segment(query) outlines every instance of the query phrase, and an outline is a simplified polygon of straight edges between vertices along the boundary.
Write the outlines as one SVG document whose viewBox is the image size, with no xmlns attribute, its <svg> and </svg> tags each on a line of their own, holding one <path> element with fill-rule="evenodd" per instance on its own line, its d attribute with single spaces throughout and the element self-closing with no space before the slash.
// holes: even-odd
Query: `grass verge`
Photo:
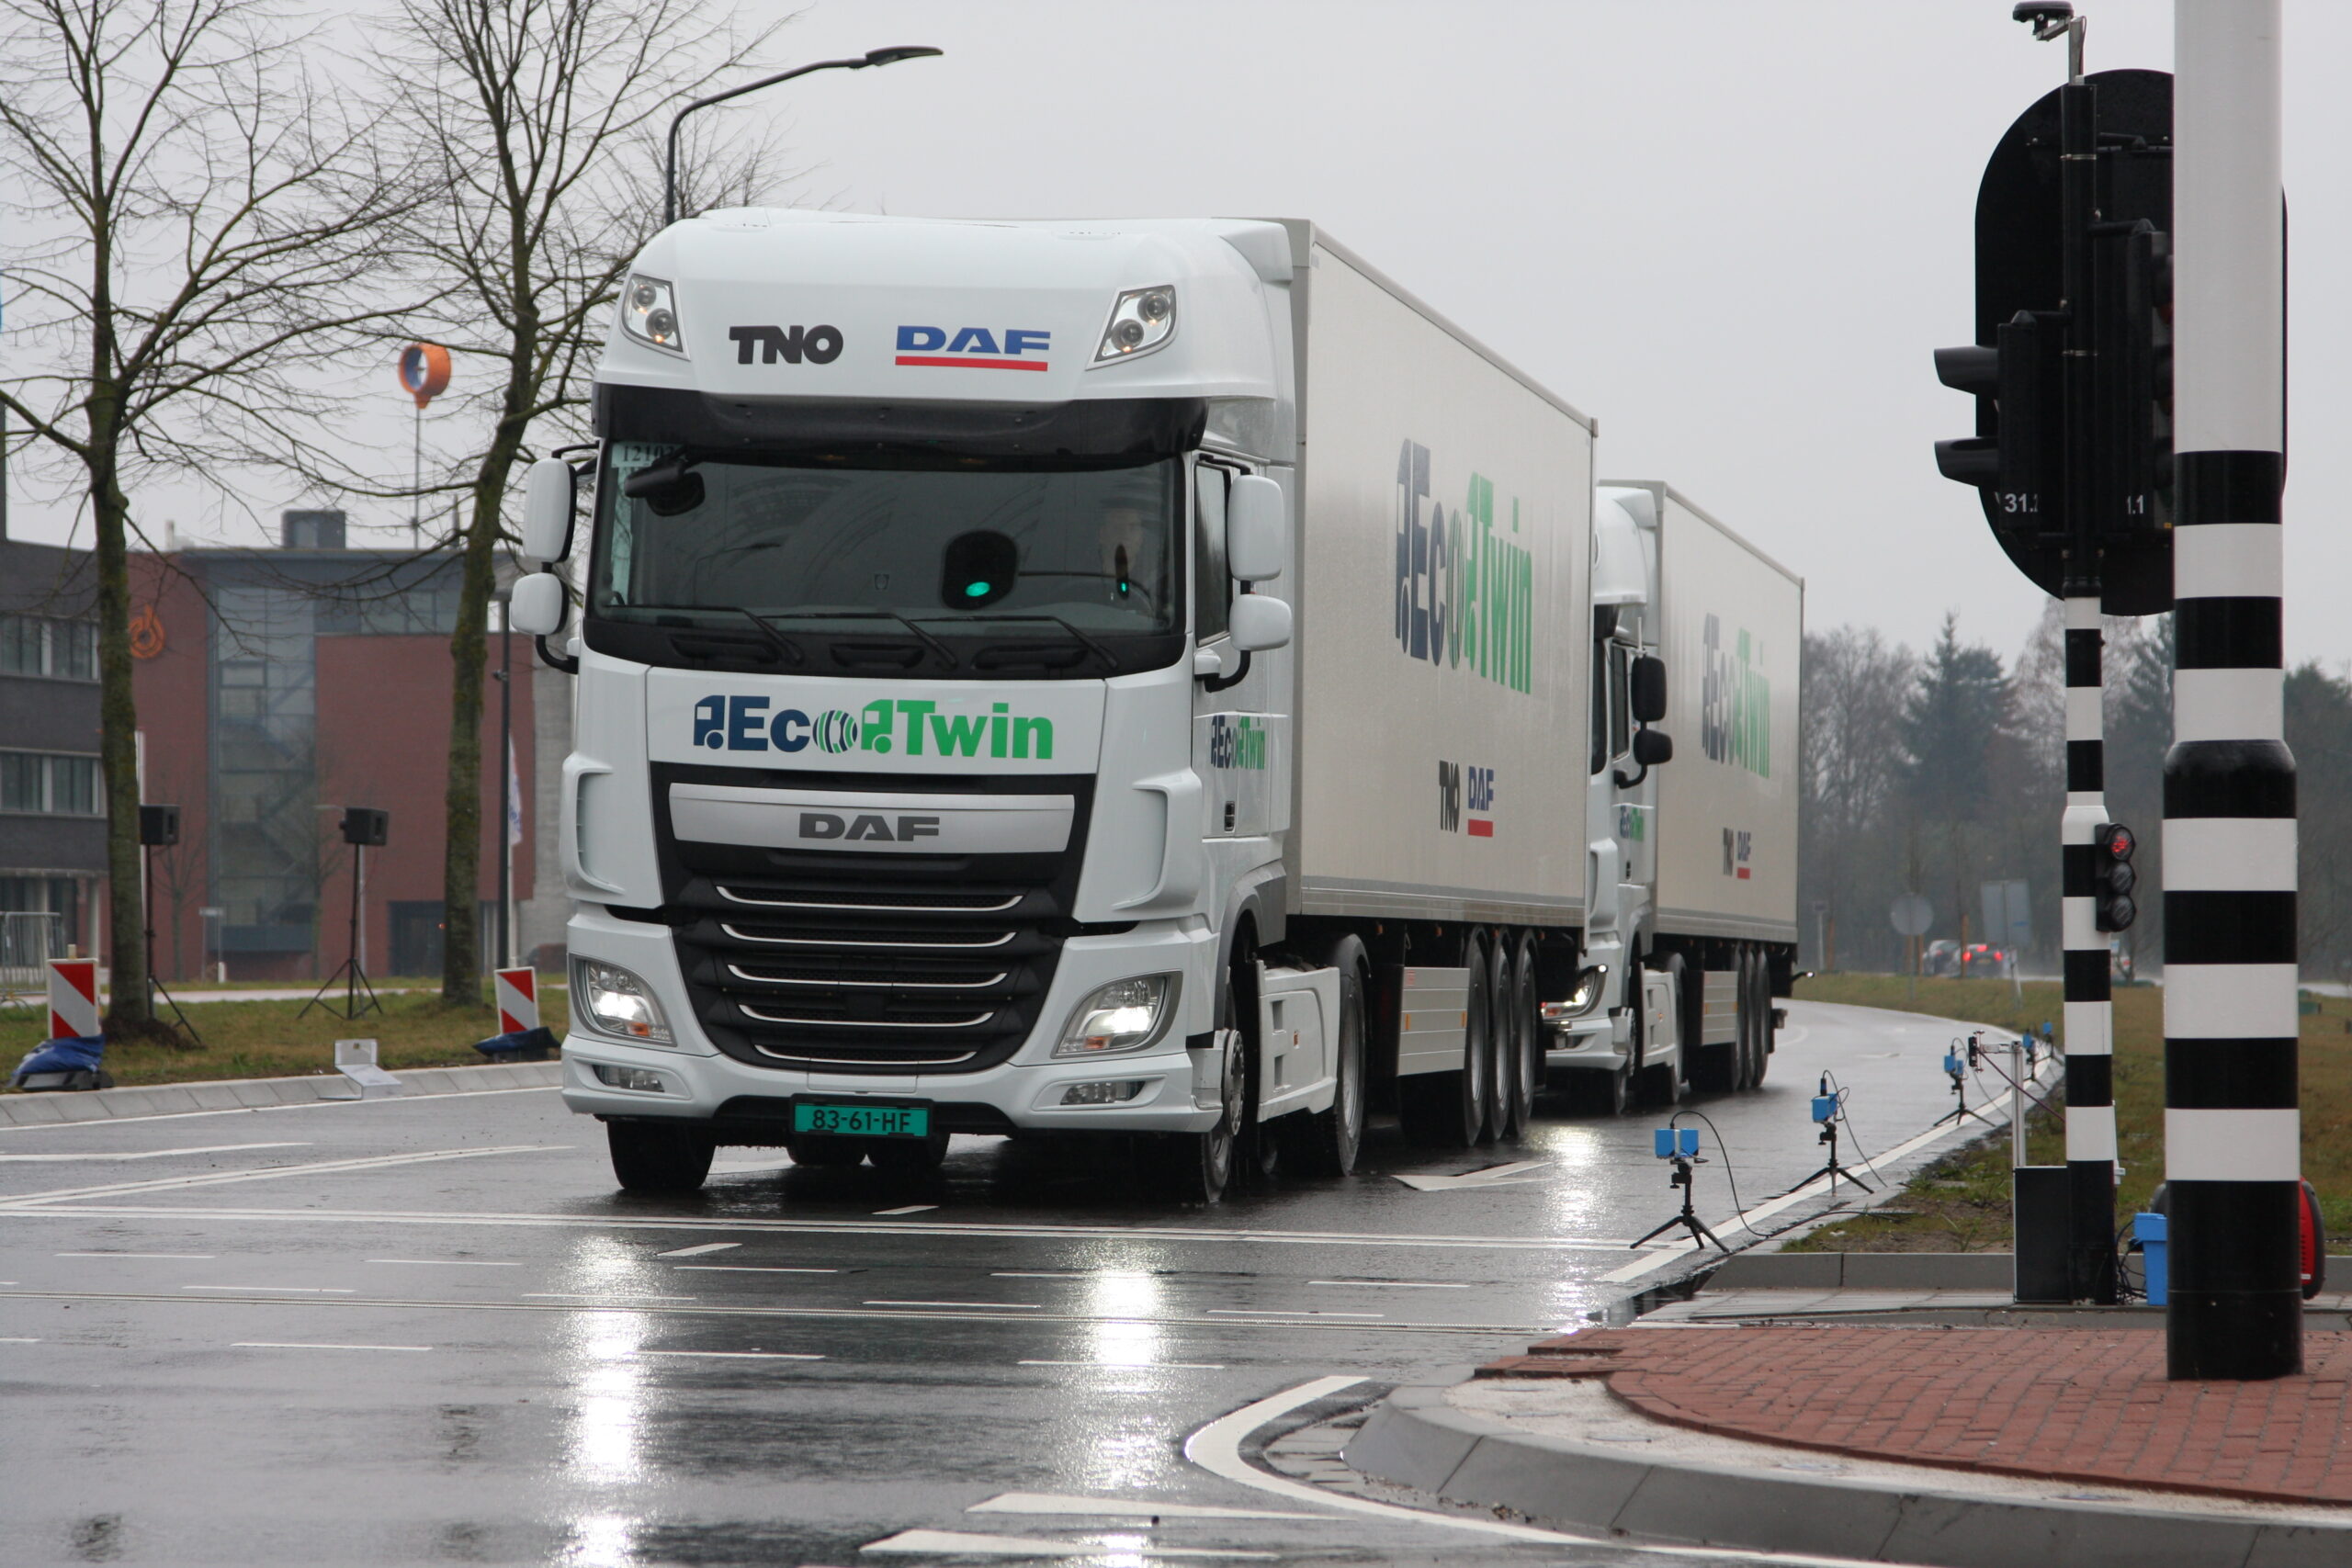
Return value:
<svg viewBox="0 0 2352 1568">
<path fill-rule="evenodd" d="M 1789 1247 L 1809 1251 L 2008 1250 L 2012 1245 L 2008 1169 L 2010 1141 L 2007 1129 L 1939 1159 L 1916 1177 L 1887 1210 L 1825 1226 Z M 2319 1010 L 2301 1016 L 2301 1089 L 2303 1172 L 2318 1192 L 2330 1236 L 2352 1235 L 2352 1001 L 2312 998 Z M 2114 1079 L 2120 1160 L 2124 1168 L 2117 1203 L 2119 1221 L 2145 1207 L 2163 1174 L 2164 1064 L 2161 987 L 2119 987 L 2114 996 Z M 1904 976 L 1834 974 L 1800 980 L 1795 995 L 1804 1000 L 1905 1010 L 2018 1030 L 2052 1021 L 2064 1043 L 2061 987 L 2055 982 L 2027 982 L 2021 1005 L 2007 982 L 1985 979 L 1919 979 L 1915 989 Z M 2055 1117 L 2037 1113 L 2029 1120 L 2029 1158 L 2038 1164 L 2064 1161 L 2063 1133 Z"/>
<path fill-rule="evenodd" d="M 480 1065 L 487 1060 L 472 1046 L 496 1032 L 497 1016 L 492 1008 L 449 1006 L 431 992 L 382 996 L 382 1010 L 351 1021 L 314 1008 L 305 1019 L 301 1000 L 259 1000 L 192 1003 L 185 1010 L 204 1039 L 200 1046 L 118 1043 L 107 1045 L 103 1064 L 120 1087 L 333 1072 L 333 1044 L 336 1039 L 374 1038 L 379 1042 L 379 1063 L 390 1069 Z M 0 1080 L 47 1035 L 45 1010 L 15 1008 L 0 1010 Z M 560 1036 L 567 1026 L 566 994 L 553 987 L 541 988 L 541 1021 Z"/>
</svg>

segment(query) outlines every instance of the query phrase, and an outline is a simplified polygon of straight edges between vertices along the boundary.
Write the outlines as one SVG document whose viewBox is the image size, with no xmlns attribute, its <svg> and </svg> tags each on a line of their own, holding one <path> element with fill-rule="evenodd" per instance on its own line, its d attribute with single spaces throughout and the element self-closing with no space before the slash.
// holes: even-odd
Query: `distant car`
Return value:
<svg viewBox="0 0 2352 1568">
<path fill-rule="evenodd" d="M 2109 947 L 2111 980 L 2130 984 L 2134 983 L 2136 967 L 2133 954 L 2125 946 L 2119 936 L 2110 940 Z"/>
<path fill-rule="evenodd" d="M 1922 973 L 1928 976 L 1957 976 L 1960 973 L 1960 942 L 1951 939 L 1939 939 L 1928 944 L 1922 954 Z"/>
<path fill-rule="evenodd" d="M 1964 945 L 1953 939 L 1940 939 L 1928 944 L 1923 955 L 1922 973 L 1930 976 L 1992 976 L 2003 974 L 2009 955 L 2007 950 L 1982 942 Z"/>
</svg>

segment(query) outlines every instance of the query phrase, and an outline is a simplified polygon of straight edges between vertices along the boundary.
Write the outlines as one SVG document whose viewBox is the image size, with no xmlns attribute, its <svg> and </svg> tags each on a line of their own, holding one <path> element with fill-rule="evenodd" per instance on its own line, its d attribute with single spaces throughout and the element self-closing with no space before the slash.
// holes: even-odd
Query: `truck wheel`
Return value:
<svg viewBox="0 0 2352 1568">
<path fill-rule="evenodd" d="M 1751 953 L 1744 947 L 1737 951 L 1735 972 L 1736 976 L 1735 1041 L 1732 1050 L 1733 1074 L 1732 1089 L 1736 1092 L 1748 1089 L 1754 1083 L 1754 1058 L 1756 1052 L 1756 1032 L 1754 1020 Z"/>
<path fill-rule="evenodd" d="M 1756 958 L 1752 979 L 1757 1023 L 1751 1063 L 1751 1087 L 1760 1087 L 1765 1080 L 1775 1044 L 1775 1030 L 1769 961 L 1759 953 Z"/>
<path fill-rule="evenodd" d="M 938 1130 L 922 1138 L 887 1138 L 875 1140 L 865 1152 L 877 1170 L 895 1173 L 926 1173 L 937 1170 L 943 1163 L 948 1146 L 949 1134 Z"/>
<path fill-rule="evenodd" d="M 715 1145 L 709 1134 L 699 1127 L 684 1124 L 672 1126 L 656 1122 L 616 1120 L 606 1122 L 609 1153 L 616 1179 L 626 1191 L 650 1194 L 681 1194 L 697 1191 L 706 1181 L 715 1153 Z"/>
<path fill-rule="evenodd" d="M 1508 935 L 1498 931 L 1490 936 L 1488 962 L 1487 1099 L 1481 1142 L 1497 1142 L 1506 1137 L 1510 1111 L 1511 1085 L 1516 1074 L 1511 1011 L 1514 990 L 1514 977 Z"/>
<path fill-rule="evenodd" d="M 831 1168 L 854 1167 L 865 1159 L 868 1151 L 865 1139 L 819 1134 L 803 1134 L 787 1139 L 786 1148 L 795 1166 Z"/>
<path fill-rule="evenodd" d="M 1204 1133 L 1164 1134 L 1150 1150 L 1158 1183 L 1169 1197 L 1180 1202 L 1207 1205 L 1220 1202 L 1233 1177 L 1238 1138 L 1246 1107 L 1238 1051 L 1227 1056 L 1223 1076 L 1223 1112 L 1216 1123 Z"/>
<path fill-rule="evenodd" d="M 1532 1120 L 1535 1099 L 1544 1073 L 1544 1044 L 1537 992 L 1535 943 L 1532 934 L 1524 934 L 1512 945 L 1508 985 L 1502 992 L 1510 1031 L 1497 1100 L 1503 1109 L 1501 1135 L 1515 1140 L 1524 1136 Z"/>
<path fill-rule="evenodd" d="M 1327 962 L 1340 972 L 1340 1009 L 1335 1043 L 1335 1084 L 1333 1103 L 1329 1110 L 1302 1118 L 1296 1140 L 1300 1163 L 1313 1174 L 1340 1178 L 1351 1173 L 1360 1147 L 1364 1114 L 1365 998 L 1370 966 L 1362 941 L 1350 934 L 1334 944 Z"/>
<path fill-rule="evenodd" d="M 1696 1031 L 1699 1015 L 1689 1005 L 1694 988 L 1688 982 L 1692 972 L 1681 953 L 1670 953 L 1664 967 L 1670 978 L 1670 990 L 1677 999 L 1678 1060 L 1685 1064 L 1692 1061 L 1692 1049 L 1687 1041 Z M 1653 1048 L 1645 1049 L 1641 1089 L 1643 1098 L 1663 1106 L 1677 1103 L 1681 1096 L 1683 1068 L 1675 1063 L 1648 1063 L 1647 1058 L 1657 1054 L 1656 1043 L 1648 1043 Z"/>
<path fill-rule="evenodd" d="M 1419 1141 L 1446 1147 L 1475 1147 L 1486 1128 L 1491 1084 L 1492 1054 L 1489 1023 L 1491 987 L 1485 942 L 1477 932 L 1466 936 L 1461 964 L 1467 970 L 1464 1066 L 1456 1071 L 1421 1075 L 1399 1082 L 1400 1118 L 1408 1135 Z"/>
</svg>

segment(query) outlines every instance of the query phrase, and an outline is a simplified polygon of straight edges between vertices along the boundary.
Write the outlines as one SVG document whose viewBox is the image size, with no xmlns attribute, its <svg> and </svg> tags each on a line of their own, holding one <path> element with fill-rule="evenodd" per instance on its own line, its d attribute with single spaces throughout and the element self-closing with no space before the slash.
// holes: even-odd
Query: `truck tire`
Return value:
<svg viewBox="0 0 2352 1568">
<path fill-rule="evenodd" d="M 1735 1092 L 1747 1090 L 1755 1083 L 1755 1058 L 1758 1047 L 1753 992 L 1753 954 L 1744 946 L 1736 952 L 1736 967 L 1735 1041 L 1733 1050 L 1734 1070 L 1732 1088 Z"/>
<path fill-rule="evenodd" d="M 819 1168 L 853 1168 L 863 1162 L 868 1152 L 865 1139 L 820 1134 L 801 1134 L 786 1139 L 786 1149 L 794 1165 Z"/>
<path fill-rule="evenodd" d="M 1760 1087 L 1766 1078 L 1776 1042 L 1773 1002 L 1769 960 L 1759 952 L 1755 958 L 1752 979 L 1757 1025 L 1751 1065 L 1750 1088 Z"/>
<path fill-rule="evenodd" d="M 1146 1148 L 1156 1184 L 1168 1198 L 1188 1204 L 1212 1205 L 1221 1201 L 1230 1185 L 1235 1168 L 1238 1133 L 1246 1105 L 1238 1055 L 1227 1061 L 1223 1080 L 1223 1113 L 1216 1124 L 1203 1133 L 1163 1134 Z"/>
<path fill-rule="evenodd" d="M 1648 1059 L 1653 1053 L 1645 1048 L 1639 1089 L 1643 1100 L 1661 1105 L 1674 1105 L 1681 1098 L 1683 1068 L 1673 1063 L 1651 1063 Z M 1702 1015 L 1690 1010 L 1690 998 L 1694 989 L 1689 979 L 1693 973 L 1681 953 L 1670 954 L 1663 966 L 1670 978 L 1671 989 L 1677 999 L 1678 1039 L 1685 1042 L 1693 1031 L 1693 1019 Z M 1678 1053 L 1680 1063 L 1691 1061 L 1691 1048 L 1684 1043 Z"/>
<path fill-rule="evenodd" d="M 706 1130 L 690 1124 L 669 1125 L 662 1122 L 616 1120 L 606 1122 L 609 1153 L 615 1176 L 624 1191 L 647 1194 L 684 1194 L 699 1190 L 707 1179 L 715 1153 L 715 1143 Z"/>
<path fill-rule="evenodd" d="M 1510 947 L 1510 982 L 1503 991 L 1510 1030 L 1497 1100 L 1504 1109 L 1501 1135 L 1515 1141 L 1524 1136 L 1533 1118 L 1535 1098 L 1544 1075 L 1544 1046 L 1537 990 L 1535 942 L 1532 933 L 1523 933 Z"/>
<path fill-rule="evenodd" d="M 1511 1085 L 1517 1070 L 1513 1047 L 1515 1033 L 1511 1017 L 1514 996 L 1514 974 L 1509 933 L 1496 931 L 1488 935 L 1488 1094 L 1480 1142 L 1499 1142 L 1507 1136 L 1510 1111 Z"/>
<path fill-rule="evenodd" d="M 1365 1100 L 1366 997 L 1370 966 L 1364 945 L 1357 937 L 1348 934 L 1334 943 L 1325 962 L 1340 973 L 1340 1010 L 1335 1037 L 1335 1087 L 1331 1108 L 1297 1119 L 1296 1151 L 1300 1165 L 1311 1173 L 1328 1177 L 1346 1177 L 1352 1172 L 1361 1145 Z"/>
<path fill-rule="evenodd" d="M 1485 1132 L 1491 1088 L 1492 1043 L 1489 1031 L 1491 987 L 1486 944 L 1480 932 L 1466 935 L 1461 963 L 1467 971 L 1464 1066 L 1457 1071 L 1419 1075 L 1399 1085 L 1400 1118 L 1408 1134 L 1419 1141 L 1448 1147 L 1475 1147 Z"/>
</svg>

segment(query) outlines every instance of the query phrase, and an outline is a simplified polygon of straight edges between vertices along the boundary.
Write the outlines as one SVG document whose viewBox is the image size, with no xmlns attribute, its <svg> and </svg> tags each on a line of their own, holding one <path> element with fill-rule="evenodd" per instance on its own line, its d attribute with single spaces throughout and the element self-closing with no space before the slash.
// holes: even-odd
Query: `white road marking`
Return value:
<svg viewBox="0 0 2352 1568">
<path fill-rule="evenodd" d="M 1042 1310 L 1038 1303 L 970 1302 L 878 1300 L 864 1302 L 863 1305 L 882 1307 L 975 1309 L 1011 1311 L 1015 1310 Z"/>
<path fill-rule="evenodd" d="M 723 1359 L 769 1359 L 799 1361 L 816 1361 L 826 1359 L 821 1354 L 754 1351 L 735 1352 L 673 1349 L 640 1350 L 634 1352 L 638 1356 L 658 1357 Z"/>
<path fill-rule="evenodd" d="M 691 1295 L 616 1295 L 580 1292 L 526 1292 L 519 1299 L 576 1300 L 593 1303 L 617 1304 L 646 1302 L 691 1302 L 698 1299 Z"/>
<path fill-rule="evenodd" d="M 679 1258 L 695 1256 L 740 1247 L 743 1244 L 737 1242 L 710 1242 L 658 1253 L 657 1258 Z"/>
<path fill-rule="evenodd" d="M 1823 1187 L 1809 1183 L 1760 1203 L 1713 1227 L 1720 1235 L 1736 1224 L 1750 1226 L 1804 1202 L 1831 1196 Z M 1659 1247 L 1643 1257 L 1600 1276 L 1600 1283 L 1624 1283 L 1687 1257 L 1697 1247 L 1693 1241 L 1687 1239 Z M 1907 1156 L 1964 1129 L 1946 1121 L 1877 1156 L 1871 1164 L 1857 1168 L 1875 1171 L 1879 1166 L 1892 1166 Z M 2030 1081 L 2039 1084 L 2048 1076 L 2046 1064 Z M 2005 1114 L 1996 1121 L 1995 1126 L 2007 1126 Z"/>
<path fill-rule="evenodd" d="M 1525 1174 L 1552 1165 L 1548 1159 L 1498 1165 L 1463 1175 L 1400 1174 L 1394 1178 L 1417 1191 L 1440 1191 L 1531 1184 Z"/>
<path fill-rule="evenodd" d="M 1175 1502 L 1007 1492 L 967 1507 L 965 1512 L 1080 1517 L 1317 1520 L 1330 1521 L 1334 1517 L 1329 1514 L 1227 1507 Z"/>
<path fill-rule="evenodd" d="M 1129 1362 L 1091 1359 L 1023 1359 L 1016 1363 L 1022 1366 L 1046 1366 L 1080 1367 L 1108 1371 L 1175 1370 L 1227 1370 L 1224 1364 L 1154 1362 Z"/>
<path fill-rule="evenodd" d="M 440 1150 L 254 1168 L 67 1190 L 54 1190 L 0 1198 L 0 1211 L 79 1198 L 150 1192 L 300 1176 L 343 1174 L 435 1162 L 527 1153 L 567 1151 L 575 1146 L 531 1145 Z"/>
<path fill-rule="evenodd" d="M 0 1128 L 0 1134 L 37 1132 L 98 1125 L 123 1125 L 155 1121 L 310 1110 L 362 1105 L 384 1105 L 384 1100 L 363 1101 L 347 1099 L 247 1107 L 233 1107 L 191 1111 L 157 1113 L 151 1115 L 110 1117 L 92 1121 L 28 1123 Z M 458 1091 L 418 1098 L 432 1100 L 513 1094 L 554 1092 L 561 1089 L 560 1083 L 505 1089 Z"/>
<path fill-rule="evenodd" d="M 95 1251 L 57 1252 L 54 1257 L 85 1258 L 118 1258 L 145 1259 L 186 1260 L 212 1260 L 217 1255 L 197 1255 Z"/>
<path fill-rule="evenodd" d="M 33 1344 L 41 1342 L 39 1338 L 14 1337 L 0 1337 L 0 1343 Z"/>
<path fill-rule="evenodd" d="M 862 1553 L 940 1554 L 1070 1558 L 1115 1556 L 1125 1558 L 1143 1556 L 1195 1559 L 1273 1560 L 1279 1553 L 1253 1550 L 1160 1547 L 1137 1537 L 1102 1543 L 1075 1540 L 994 1535 L 931 1529 L 910 1529 L 860 1547 Z"/>
<path fill-rule="evenodd" d="M 1857 1568 L 1853 1560 L 1722 1548 L 1645 1545 L 1521 1526 L 1468 1515 L 1427 1512 L 1326 1490 L 1258 1469 L 1240 1458 L 1239 1446 L 1251 1433 L 1293 1411 L 1360 1384 L 1365 1380 L 1345 1374 L 1319 1378 L 1256 1402 L 1206 1425 L 1188 1437 L 1182 1449 L 1187 1460 L 1216 1475 L 1257 1491 L 1342 1512 L 1532 1542 L 1604 1545 L 1621 1554 L 1838 1568 Z"/>
<path fill-rule="evenodd" d="M 1381 1320 L 1386 1316 L 1383 1314 L 1334 1311 L 1316 1309 L 1208 1309 L 1207 1315 L 1215 1317 L 1230 1317 L 1267 1321 L 1285 1321 L 1300 1318 L 1338 1318 L 1358 1320 Z"/>
<path fill-rule="evenodd" d="M 44 1194 L 0 1201 L 0 1218 L 25 1215 L 72 1216 L 78 1224 L 89 1216 L 158 1218 L 184 1223 L 189 1219 L 258 1220 L 348 1224 L 358 1223 L 572 1229 L 727 1232 L 786 1235 L 880 1235 L 1006 1239 L 1139 1241 L 1229 1246 L 1238 1242 L 1340 1247 L 1387 1247 L 1456 1250 L 1623 1252 L 1626 1238 L 1286 1231 L 1215 1227 L 1021 1224 L 946 1221 L 880 1226 L 870 1220 L 792 1220 L 642 1218 L 493 1212 L 364 1211 L 307 1208 L 243 1208 L 82 1203 L 47 1207 Z M 311 1168 L 288 1168 L 292 1174 Z"/>
<path fill-rule="evenodd" d="M 721 1271 L 828 1275 L 838 1274 L 843 1270 L 831 1268 L 770 1266 L 713 1265 L 684 1264 L 676 1266 L 676 1271 Z"/>
<path fill-rule="evenodd" d="M 1465 1283 L 1365 1280 L 1310 1280 L 1307 1284 L 1317 1287 L 1351 1287 L 1394 1289 L 1444 1289 L 1465 1290 L 1471 1287 Z"/>
<path fill-rule="evenodd" d="M 377 1351 L 419 1353 L 431 1351 L 432 1346 L 291 1342 L 234 1342 L 231 1348 Z"/>
<path fill-rule="evenodd" d="M 266 1149 L 311 1146 L 308 1142 L 265 1142 L 226 1145 L 213 1145 L 129 1152 L 99 1152 L 0 1154 L 0 1162 L 14 1163 L 88 1161 L 130 1161 Z"/>
<path fill-rule="evenodd" d="M 349 1288 L 257 1286 L 244 1285 L 183 1285 L 181 1290 L 194 1292 L 232 1292 L 244 1293 L 302 1293 L 323 1294 L 355 1294 L 356 1290 Z"/>
<path fill-rule="evenodd" d="M 912 1204 L 895 1208 L 874 1212 L 876 1217 L 885 1217 L 903 1215 L 933 1211 L 940 1206 L 935 1204 Z"/>
<path fill-rule="evenodd" d="M 515 1261 L 461 1259 L 368 1258 L 364 1261 L 369 1264 L 439 1267 L 523 1267 L 522 1263 Z"/>
</svg>

